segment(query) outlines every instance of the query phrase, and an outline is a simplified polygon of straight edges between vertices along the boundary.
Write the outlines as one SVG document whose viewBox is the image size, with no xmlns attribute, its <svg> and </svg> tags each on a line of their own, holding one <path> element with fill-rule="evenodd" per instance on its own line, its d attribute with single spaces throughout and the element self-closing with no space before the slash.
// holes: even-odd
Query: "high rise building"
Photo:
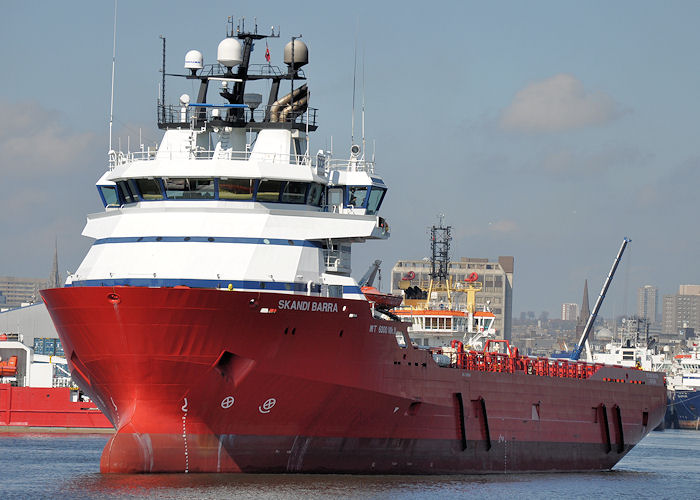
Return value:
<svg viewBox="0 0 700 500">
<path fill-rule="evenodd" d="M 680 285 L 679 288 L 679 294 L 682 295 L 700 295 L 700 285 Z"/>
<path fill-rule="evenodd" d="M 5 300 L 2 307 L 17 307 L 27 303 L 34 303 L 41 300 L 41 299 L 38 291 L 47 287 L 47 279 L 41 279 L 21 278 L 13 277 L 0 277 L 0 293 L 4 296 Z"/>
<path fill-rule="evenodd" d="M 663 307 L 662 332 L 665 334 L 676 334 L 683 328 L 692 328 L 697 331 L 700 330 L 700 285 L 681 285 L 679 288 L 679 293 L 674 295 L 665 295 L 663 298 Z"/>
<path fill-rule="evenodd" d="M 562 303 L 561 319 L 565 321 L 577 321 L 578 317 L 578 304 L 574 303 Z"/>
<path fill-rule="evenodd" d="M 658 289 L 651 285 L 644 285 L 638 289 L 638 303 L 637 316 L 646 319 L 648 323 L 654 323 L 657 321 L 658 301 Z"/>
<path fill-rule="evenodd" d="M 57 243 L 55 249 L 52 270 L 48 280 L 44 279 L 13 277 L 6 276 L 0 278 L 0 305 L 5 309 L 20 307 L 24 304 L 30 304 L 42 301 L 38 291 L 48 288 L 56 288 L 61 286 L 60 279 L 60 274 L 58 270 L 58 262 Z"/>
<path fill-rule="evenodd" d="M 496 317 L 494 324 L 499 338 L 510 340 L 512 323 L 512 300 L 514 261 L 513 256 L 500 256 L 496 262 L 485 258 L 473 258 L 463 257 L 458 261 L 449 262 L 448 269 L 449 279 L 453 282 L 462 282 L 472 273 L 478 273 L 478 279 L 483 285 L 482 291 L 476 294 L 476 306 L 480 309 L 487 305 Z M 434 268 L 428 258 L 424 260 L 399 260 L 392 270 L 391 288 L 393 294 L 402 294 L 399 283 L 407 274 L 413 273 L 413 283 L 427 291 Z"/>
</svg>

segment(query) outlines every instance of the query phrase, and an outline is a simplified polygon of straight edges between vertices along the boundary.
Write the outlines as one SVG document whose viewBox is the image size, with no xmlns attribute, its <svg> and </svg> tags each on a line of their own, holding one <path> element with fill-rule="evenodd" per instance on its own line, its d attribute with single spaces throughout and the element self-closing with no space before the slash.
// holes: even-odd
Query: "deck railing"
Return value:
<svg viewBox="0 0 700 500">
<path fill-rule="evenodd" d="M 508 341 L 500 341 L 488 340 L 483 351 L 464 351 L 462 343 L 453 341 L 453 350 L 444 354 L 450 358 L 450 367 L 473 371 L 508 373 L 525 373 L 530 375 L 565 378 L 584 379 L 589 378 L 605 365 L 601 363 L 590 363 L 565 359 L 523 356 L 519 355 L 517 348 L 511 348 Z M 504 343 L 508 352 L 504 353 L 489 351 L 489 346 L 493 343 Z"/>
<path fill-rule="evenodd" d="M 370 174 L 374 173 L 374 163 L 354 160 L 355 159 L 335 159 L 320 161 L 316 158 L 305 154 L 268 153 L 260 152 L 253 152 L 250 148 L 243 151 L 238 151 L 231 149 L 211 149 L 194 147 L 186 150 L 159 151 L 157 147 L 149 147 L 142 150 L 124 152 L 120 151 L 109 151 L 108 156 L 109 169 L 112 170 L 116 167 L 138 161 L 149 161 L 157 158 L 199 160 L 240 160 L 245 161 L 250 159 L 276 163 L 285 163 L 315 167 L 318 175 L 325 176 L 331 171 L 365 171 Z"/>
<path fill-rule="evenodd" d="M 233 120 L 237 119 L 248 124 L 246 128 L 255 128 L 257 123 L 280 123 L 294 124 L 298 127 L 308 126 L 315 129 L 317 125 L 318 109 L 312 107 L 300 109 L 288 110 L 283 107 L 263 105 L 253 109 L 247 107 L 241 108 L 227 108 L 223 106 L 208 105 L 208 107 L 199 106 L 195 103 L 187 106 L 177 105 L 165 105 L 158 103 L 156 108 L 159 127 L 175 127 L 186 128 L 219 119 L 222 127 L 227 125 L 226 120 Z"/>
</svg>

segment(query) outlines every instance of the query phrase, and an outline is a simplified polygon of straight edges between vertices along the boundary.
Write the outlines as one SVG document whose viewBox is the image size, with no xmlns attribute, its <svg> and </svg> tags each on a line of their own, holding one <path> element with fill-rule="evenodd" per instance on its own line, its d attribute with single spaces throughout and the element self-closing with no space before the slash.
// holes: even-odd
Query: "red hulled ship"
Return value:
<svg viewBox="0 0 700 500">
<path fill-rule="evenodd" d="M 458 344 L 447 361 L 438 362 L 431 351 L 413 346 L 405 324 L 378 301 L 368 301 L 350 274 L 351 244 L 390 236 L 387 222 L 377 214 L 387 188 L 360 147 L 352 145 L 350 159 L 336 160 L 326 151 L 311 157 L 309 135 L 317 126 L 302 68 L 309 58 L 306 46 L 296 37 L 284 47 L 285 71 L 268 64 L 251 64 L 252 44 L 269 37 L 239 25 L 218 47 L 217 64 L 205 66 L 200 52 L 187 52 L 184 77 L 201 84 L 196 103 L 183 94 L 178 107 L 159 102 L 159 126 L 166 131 L 157 151 L 110 152 L 109 169 L 96 184 L 106 210 L 90 215 L 83 234 L 95 240 L 80 268 L 67 279 L 66 287 L 41 292 L 63 344 L 73 377 L 117 429 L 102 453 L 102 472 L 302 472 L 436 474 L 609 469 L 663 419 L 666 397 L 663 375 L 629 368 L 524 357 L 505 344 L 497 351 L 465 352 Z M 262 96 L 248 92 L 247 83 L 269 81 L 268 105 L 260 107 Z M 224 104 L 208 103 L 207 89 L 218 84 Z M 279 98 L 280 85 L 290 83 L 290 92 Z"/>
<path fill-rule="evenodd" d="M 62 356 L 62 349 L 54 354 L 46 355 L 42 344 L 51 342 L 51 354 L 55 346 L 53 338 L 35 338 L 34 349 L 24 344 L 22 334 L 1 332 L 0 337 L 0 432 L 111 432 L 112 425 L 97 408 L 95 404 L 87 400 L 70 378 L 66 361 Z M 40 341 L 43 350 L 37 351 Z"/>
</svg>

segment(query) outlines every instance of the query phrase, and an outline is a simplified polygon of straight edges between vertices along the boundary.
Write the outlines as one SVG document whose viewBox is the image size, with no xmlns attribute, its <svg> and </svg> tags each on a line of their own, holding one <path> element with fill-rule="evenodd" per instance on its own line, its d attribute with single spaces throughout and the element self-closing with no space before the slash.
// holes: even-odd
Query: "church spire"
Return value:
<svg viewBox="0 0 700 500">
<path fill-rule="evenodd" d="M 52 269 L 49 280 L 49 288 L 60 288 L 60 277 L 58 269 L 58 264 L 57 241 L 57 237 L 55 240 L 55 250 L 53 262 Z"/>
<path fill-rule="evenodd" d="M 577 337 L 580 337 L 584 330 L 590 314 L 587 280 L 585 280 L 584 285 L 583 296 L 582 303 L 576 327 L 576 333 Z"/>
</svg>

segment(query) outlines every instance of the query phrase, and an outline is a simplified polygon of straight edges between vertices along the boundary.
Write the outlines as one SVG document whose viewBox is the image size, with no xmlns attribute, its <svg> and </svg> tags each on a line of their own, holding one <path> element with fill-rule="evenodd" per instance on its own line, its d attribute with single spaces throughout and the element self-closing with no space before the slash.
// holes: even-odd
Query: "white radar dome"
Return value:
<svg viewBox="0 0 700 500">
<path fill-rule="evenodd" d="M 298 39 L 287 43 L 284 49 L 284 63 L 290 66 L 293 64 L 295 70 L 308 63 L 308 49 L 305 43 Z"/>
<path fill-rule="evenodd" d="M 191 50 L 186 53 L 184 66 L 186 70 L 187 69 L 195 70 L 203 68 L 203 56 L 201 52 L 197 50 Z"/>
<path fill-rule="evenodd" d="M 234 38 L 229 37 L 221 41 L 218 46 L 217 55 L 217 59 L 220 64 L 230 69 L 242 62 L 242 48 L 240 42 Z"/>
</svg>

